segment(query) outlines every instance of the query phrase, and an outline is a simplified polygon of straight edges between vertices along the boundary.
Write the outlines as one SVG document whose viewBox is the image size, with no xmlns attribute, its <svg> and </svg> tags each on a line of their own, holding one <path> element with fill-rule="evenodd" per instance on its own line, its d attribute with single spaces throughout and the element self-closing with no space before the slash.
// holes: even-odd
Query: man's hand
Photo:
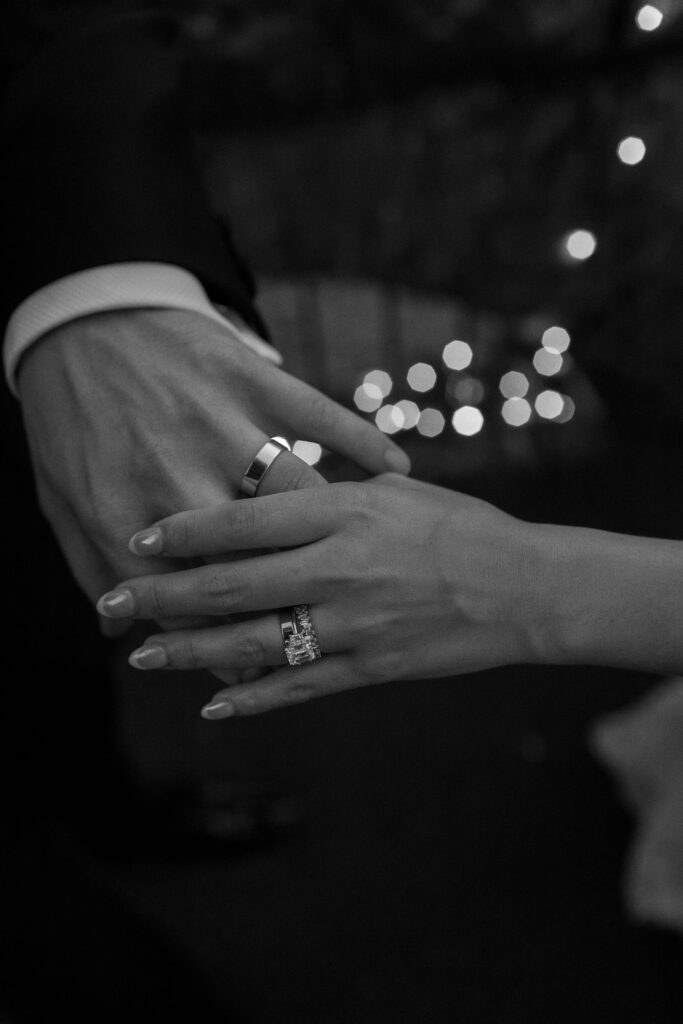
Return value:
<svg viewBox="0 0 683 1024">
<path fill-rule="evenodd" d="M 270 435 L 313 440 L 353 461 L 371 473 L 409 470 L 409 459 L 374 427 L 257 355 L 201 314 L 171 310 L 130 310 L 96 314 L 56 329 L 29 350 L 20 367 L 19 389 L 41 507 L 52 527 L 75 577 L 92 602 L 124 577 L 179 568 L 177 561 L 134 557 L 126 547 L 131 534 L 157 519 L 182 510 L 221 503 L 236 497 L 247 465 Z M 270 468 L 259 494 L 313 486 L 323 481 L 319 474 L 296 457 L 284 452 Z M 103 629 L 110 633 L 117 623 L 102 619 Z"/>
</svg>

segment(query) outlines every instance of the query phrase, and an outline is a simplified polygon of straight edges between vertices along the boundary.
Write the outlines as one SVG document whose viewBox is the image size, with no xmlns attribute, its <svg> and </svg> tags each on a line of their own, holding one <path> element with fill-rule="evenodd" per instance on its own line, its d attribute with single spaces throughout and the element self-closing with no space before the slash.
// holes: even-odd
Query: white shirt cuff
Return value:
<svg viewBox="0 0 683 1024">
<path fill-rule="evenodd" d="M 279 364 L 282 360 L 279 353 L 251 330 L 233 310 L 220 310 L 212 304 L 198 279 L 185 269 L 171 265 L 149 262 L 128 262 L 93 268 L 67 276 L 44 287 L 31 295 L 20 304 L 11 316 L 6 329 L 3 348 L 4 370 L 10 389 L 17 395 L 16 371 L 21 357 L 31 345 L 47 332 L 70 321 L 99 312 L 121 309 L 146 308 L 163 308 L 195 311 L 220 324 L 234 337 L 262 356 Z"/>
</svg>

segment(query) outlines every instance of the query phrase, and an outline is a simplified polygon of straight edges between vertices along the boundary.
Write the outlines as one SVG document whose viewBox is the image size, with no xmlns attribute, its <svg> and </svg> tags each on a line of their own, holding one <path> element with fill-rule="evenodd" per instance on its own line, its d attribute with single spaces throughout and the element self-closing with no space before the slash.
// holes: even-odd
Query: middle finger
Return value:
<svg viewBox="0 0 683 1024">
<path fill-rule="evenodd" d="M 321 586 L 316 583 L 316 544 L 305 548 L 268 554 L 235 562 L 212 564 L 174 573 L 139 577 L 127 580 L 99 599 L 97 609 L 100 614 L 112 618 L 132 618 L 155 619 L 188 615 L 221 615 L 277 608 L 324 599 Z"/>
</svg>

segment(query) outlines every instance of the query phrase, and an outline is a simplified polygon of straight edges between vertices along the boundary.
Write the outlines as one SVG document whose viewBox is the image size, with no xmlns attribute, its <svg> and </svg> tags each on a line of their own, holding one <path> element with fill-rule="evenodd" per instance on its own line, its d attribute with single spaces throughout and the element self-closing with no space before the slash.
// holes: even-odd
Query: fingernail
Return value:
<svg viewBox="0 0 683 1024">
<path fill-rule="evenodd" d="M 103 595 L 97 603 L 97 611 L 102 615 L 114 618 L 119 618 L 130 617 L 134 615 L 134 601 L 132 593 L 126 589 L 121 590 L 114 590 Z"/>
<path fill-rule="evenodd" d="M 161 530 L 157 528 L 150 528 L 136 533 L 131 539 L 128 546 L 130 551 L 135 554 L 144 555 L 161 553 L 163 546 L 163 536 Z"/>
<path fill-rule="evenodd" d="M 221 700 L 209 703 L 201 709 L 201 716 L 206 719 L 215 720 L 231 717 L 235 712 L 235 708 L 232 702 L 228 700 Z"/>
<path fill-rule="evenodd" d="M 160 646 L 153 645 L 149 646 L 143 646 L 135 650 L 129 657 L 129 664 L 134 668 L 146 670 L 164 668 L 168 663 L 168 659 L 167 652 Z"/>
<path fill-rule="evenodd" d="M 385 462 L 390 471 L 406 475 L 410 474 L 411 468 L 411 463 L 407 454 L 398 448 L 389 448 L 385 454 Z"/>
</svg>

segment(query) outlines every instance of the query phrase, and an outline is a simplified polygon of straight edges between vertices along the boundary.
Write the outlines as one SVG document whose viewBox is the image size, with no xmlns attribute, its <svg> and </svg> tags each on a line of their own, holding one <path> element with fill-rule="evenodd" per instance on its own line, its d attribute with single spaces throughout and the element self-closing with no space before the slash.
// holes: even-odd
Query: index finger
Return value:
<svg viewBox="0 0 683 1024">
<path fill-rule="evenodd" d="M 324 447 L 346 457 L 372 474 L 380 474 L 390 471 L 405 475 L 410 472 L 410 459 L 401 449 L 375 426 L 303 381 L 285 374 L 282 370 L 269 366 L 266 373 L 277 373 L 281 382 L 285 381 L 287 385 L 274 390 L 270 411 L 297 436 L 302 439 L 318 442 Z"/>
<path fill-rule="evenodd" d="M 337 484 L 322 488 L 290 491 L 267 496 L 235 501 L 217 506 L 177 513 L 134 535 L 129 544 L 131 552 L 142 555 L 162 554 L 168 557 L 208 557 L 231 551 L 293 547 L 314 542 L 332 533 L 340 521 L 340 490 L 352 485 Z"/>
</svg>

